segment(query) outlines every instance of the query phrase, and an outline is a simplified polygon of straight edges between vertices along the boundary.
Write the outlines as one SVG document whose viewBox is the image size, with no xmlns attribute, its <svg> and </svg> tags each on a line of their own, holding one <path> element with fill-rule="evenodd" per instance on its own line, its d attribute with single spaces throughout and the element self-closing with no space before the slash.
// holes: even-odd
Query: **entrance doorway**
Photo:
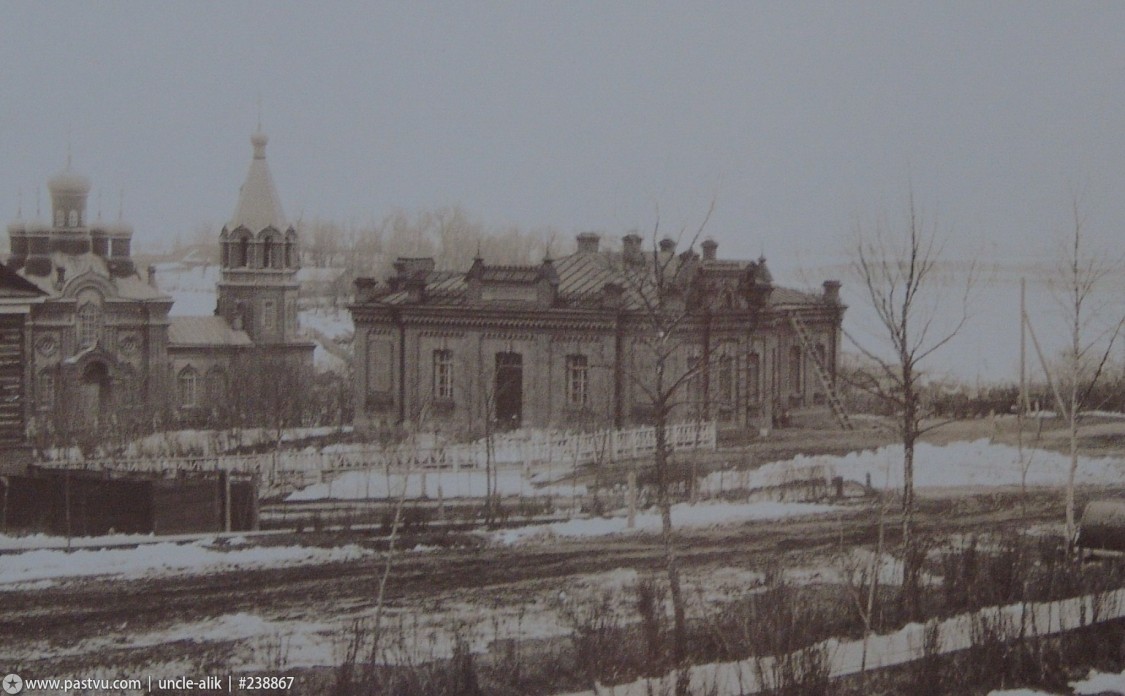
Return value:
<svg viewBox="0 0 1125 696">
<path fill-rule="evenodd" d="M 107 366 L 101 362 L 91 362 L 83 371 L 80 379 L 78 404 L 80 421 L 84 429 L 91 430 L 97 429 L 103 415 L 108 415 L 110 407 L 110 380 Z"/>
<path fill-rule="evenodd" d="M 495 378 L 495 411 L 498 428 L 502 430 L 510 430 L 519 428 L 522 421 L 522 355 L 514 352 L 496 353 Z"/>
</svg>

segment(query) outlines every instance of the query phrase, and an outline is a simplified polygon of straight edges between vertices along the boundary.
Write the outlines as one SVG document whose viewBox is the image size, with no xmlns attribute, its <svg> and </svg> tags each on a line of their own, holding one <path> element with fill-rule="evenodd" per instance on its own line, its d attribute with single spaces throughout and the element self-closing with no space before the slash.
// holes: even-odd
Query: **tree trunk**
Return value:
<svg viewBox="0 0 1125 696">
<path fill-rule="evenodd" d="M 904 438 L 904 478 L 902 510 L 903 576 L 902 588 L 904 608 L 908 621 L 917 618 L 919 607 L 919 567 L 920 559 L 916 549 L 917 543 L 913 536 L 914 490 L 913 474 L 914 470 L 914 456 L 915 444 L 913 435 Z"/>
<path fill-rule="evenodd" d="M 674 545 L 675 539 L 671 516 L 671 498 L 669 490 L 669 453 L 667 444 L 666 421 L 667 417 L 666 408 L 658 406 L 654 430 L 656 449 L 655 456 L 658 503 L 661 512 L 662 538 L 665 561 L 665 566 L 673 609 L 673 664 L 677 671 L 676 686 L 676 696 L 687 696 L 687 673 L 683 668 L 686 658 L 687 647 L 686 620 L 677 558 Z"/>
</svg>

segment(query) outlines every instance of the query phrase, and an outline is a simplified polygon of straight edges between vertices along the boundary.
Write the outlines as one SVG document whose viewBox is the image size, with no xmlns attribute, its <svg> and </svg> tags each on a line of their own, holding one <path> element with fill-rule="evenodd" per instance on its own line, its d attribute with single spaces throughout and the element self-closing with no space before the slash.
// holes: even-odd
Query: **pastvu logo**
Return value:
<svg viewBox="0 0 1125 696">
<path fill-rule="evenodd" d="M 23 680 L 18 674 L 12 673 L 5 676 L 0 684 L 2 684 L 3 691 L 13 696 L 20 693 L 23 688 Z"/>
</svg>

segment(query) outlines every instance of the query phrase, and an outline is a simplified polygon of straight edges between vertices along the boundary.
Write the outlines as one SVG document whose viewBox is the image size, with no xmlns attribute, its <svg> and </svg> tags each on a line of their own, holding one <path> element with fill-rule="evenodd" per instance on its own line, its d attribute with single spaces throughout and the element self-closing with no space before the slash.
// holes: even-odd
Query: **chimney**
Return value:
<svg viewBox="0 0 1125 696">
<path fill-rule="evenodd" d="M 147 269 L 147 281 L 150 286 L 154 288 L 157 287 L 156 280 L 156 266 L 150 265 Z"/>
<path fill-rule="evenodd" d="M 702 242 L 701 246 L 703 253 L 703 260 L 708 261 L 712 261 L 716 260 L 716 256 L 718 244 L 715 240 L 708 238 Z"/>
<path fill-rule="evenodd" d="M 593 253 L 597 253 L 599 248 L 599 242 L 600 236 L 594 232 L 584 232 L 577 235 L 577 250 L 579 254 Z"/>
<path fill-rule="evenodd" d="M 675 241 L 670 238 L 666 237 L 660 240 L 659 245 L 660 256 L 665 260 L 669 258 L 674 253 L 675 247 Z"/>
<path fill-rule="evenodd" d="M 637 233 L 629 233 L 623 237 L 623 257 L 626 263 L 636 263 L 640 261 L 642 257 L 641 247 L 642 239 Z"/>
<path fill-rule="evenodd" d="M 840 304 L 840 294 L 841 282 L 838 280 L 826 280 L 823 284 L 824 291 L 823 296 L 826 303 L 833 304 Z"/>
<path fill-rule="evenodd" d="M 64 267 L 60 266 L 56 268 L 57 279 L 56 282 L 56 287 L 62 288 L 65 282 L 66 271 Z"/>
</svg>

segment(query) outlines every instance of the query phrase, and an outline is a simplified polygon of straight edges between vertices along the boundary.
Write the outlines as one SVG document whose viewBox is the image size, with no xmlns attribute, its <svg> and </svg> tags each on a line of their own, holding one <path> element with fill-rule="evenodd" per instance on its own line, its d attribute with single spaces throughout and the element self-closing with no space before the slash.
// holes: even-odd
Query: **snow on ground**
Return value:
<svg viewBox="0 0 1125 696">
<path fill-rule="evenodd" d="M 1125 694 L 1125 672 L 1118 674 L 1108 674 L 1091 670 L 1087 679 L 1069 683 L 1075 696 L 1091 696 L 1103 694 Z M 1026 689 L 1015 689 L 1013 690 L 997 690 L 990 692 L 987 696 L 1053 696 L 1048 692 Z"/>
<path fill-rule="evenodd" d="M 672 522 L 676 529 L 700 528 L 741 523 L 750 521 L 829 513 L 842 509 L 835 506 L 803 503 L 754 502 L 740 503 L 678 504 L 672 507 Z M 494 533 L 491 538 L 497 543 L 508 544 L 554 539 L 560 537 L 587 537 L 626 533 L 658 533 L 661 528 L 661 516 L 653 509 L 636 515 L 634 529 L 628 529 L 626 517 L 574 519 L 551 524 L 530 526 L 505 530 Z"/>
<path fill-rule="evenodd" d="M 54 581 L 71 578 L 98 576 L 111 576 L 117 578 L 134 578 L 171 575 L 215 573 L 228 571 L 329 563 L 355 560 L 372 552 L 355 545 L 332 548 L 291 546 L 285 547 L 250 547 L 225 550 L 211 546 L 208 541 L 189 544 L 157 543 L 126 549 L 77 550 L 69 552 L 58 550 L 34 550 L 4 556 L 0 568 L 0 590 L 21 589 L 19 585 L 45 580 Z"/>
<path fill-rule="evenodd" d="M 1114 693 L 1121 694 L 1125 693 L 1125 671 L 1119 674 L 1111 674 L 1101 673 L 1091 670 L 1090 674 L 1086 680 L 1071 683 L 1070 685 L 1076 695 L 1088 695 Z"/>
<path fill-rule="evenodd" d="M 902 446 L 892 445 L 872 451 L 853 452 L 842 456 L 797 456 L 790 460 L 772 463 L 750 471 L 719 471 L 709 474 L 701 484 L 701 491 L 715 494 L 728 491 L 775 487 L 813 479 L 822 479 L 827 483 L 836 475 L 848 480 L 864 482 L 869 475 L 873 487 L 895 489 L 902 487 Z M 1018 486 L 1021 482 L 1022 469 L 1017 448 L 984 440 L 957 442 L 942 446 L 920 443 L 915 449 L 915 487 L 920 488 L 975 486 Z M 1024 449 L 1027 468 L 1026 484 L 1033 486 L 1057 486 L 1066 484 L 1069 457 L 1054 452 Z M 1098 458 L 1080 457 L 1076 480 L 1080 484 L 1120 484 L 1125 478 L 1125 461 L 1118 458 Z"/>
<path fill-rule="evenodd" d="M 319 308 L 300 310 L 298 314 L 301 327 L 310 329 L 319 333 L 331 340 L 338 341 L 350 340 L 354 334 L 354 324 L 350 313 L 347 309 Z"/>
<path fill-rule="evenodd" d="M 348 472 L 329 482 L 313 485 L 289 495 L 287 501 L 305 501 L 325 499 L 374 499 L 396 498 L 403 495 L 404 485 L 406 499 L 431 498 L 485 498 L 487 491 L 486 471 L 465 469 L 460 471 L 444 470 L 405 474 L 376 470 L 354 471 Z M 520 469 L 508 469 L 495 472 L 495 491 L 501 496 L 569 496 L 586 494 L 586 486 L 563 484 L 536 486 L 533 480 Z"/>
<path fill-rule="evenodd" d="M 859 584 L 860 580 L 877 574 L 879 584 L 885 586 L 896 586 L 901 584 L 903 576 L 903 565 L 902 560 L 885 553 L 877 558 L 873 552 L 867 549 L 857 548 L 847 554 L 834 559 L 830 562 L 816 567 L 785 568 L 784 577 L 788 582 L 799 585 L 816 584 Z M 934 586 L 940 582 L 940 577 L 922 571 L 920 581 L 927 586 Z"/>
</svg>

